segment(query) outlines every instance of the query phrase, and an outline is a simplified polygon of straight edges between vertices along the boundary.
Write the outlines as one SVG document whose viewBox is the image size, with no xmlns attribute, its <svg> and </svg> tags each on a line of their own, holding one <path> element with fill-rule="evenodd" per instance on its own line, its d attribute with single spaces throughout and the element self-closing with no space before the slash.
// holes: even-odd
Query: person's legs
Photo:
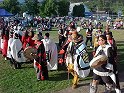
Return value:
<svg viewBox="0 0 124 93">
<path fill-rule="evenodd" d="M 41 66 L 43 67 L 42 70 L 41 78 L 43 75 L 44 79 L 42 80 L 48 80 L 49 79 L 47 66 Z"/>
<path fill-rule="evenodd" d="M 21 63 L 19 62 L 17 62 L 17 68 L 20 69 L 21 67 Z"/>
<path fill-rule="evenodd" d="M 74 77 L 72 82 L 73 82 L 72 88 L 74 88 L 72 89 L 76 88 L 79 80 L 79 78 L 76 72 L 74 72 L 73 75 Z"/>
<path fill-rule="evenodd" d="M 61 48 L 62 40 L 62 39 L 59 39 L 59 45 Z"/>
<path fill-rule="evenodd" d="M 97 86 L 99 82 L 100 76 L 97 75 L 93 73 L 93 80 L 91 84 L 90 85 L 90 92 L 88 93 L 97 93 L 97 89 L 98 87 Z"/>
<path fill-rule="evenodd" d="M 112 78 L 112 77 L 115 77 L 115 80 L 113 80 L 114 82 L 115 91 L 116 91 L 116 93 L 121 93 L 121 90 L 120 91 L 119 76 L 118 76 L 118 68 L 117 68 L 117 64 L 116 63 L 113 66 L 114 67 L 114 72 L 113 73 L 114 73 L 114 76 L 110 76 Z M 114 79 L 114 78 L 113 79 Z"/>
<path fill-rule="evenodd" d="M 117 73 L 110 75 L 110 76 L 113 81 L 113 83 L 116 93 L 121 93 L 120 86 L 119 82 L 118 73 Z"/>
<path fill-rule="evenodd" d="M 93 80 L 91 84 L 90 85 L 90 92 L 88 93 L 97 93 L 97 90 L 98 86 L 97 86 L 99 82 L 98 80 Z"/>
<path fill-rule="evenodd" d="M 38 69 L 37 72 L 37 80 L 41 80 L 41 73 L 42 73 L 40 69 Z"/>
<path fill-rule="evenodd" d="M 11 60 L 13 64 L 15 70 L 16 69 L 19 67 L 17 67 L 17 63 L 13 58 L 12 56 Z"/>
<path fill-rule="evenodd" d="M 101 77 L 102 79 L 105 83 L 106 88 L 105 93 L 111 93 L 113 85 L 113 83 L 110 77 L 108 76 L 103 76 Z"/>
<path fill-rule="evenodd" d="M 92 48 L 92 37 L 88 38 L 90 39 L 90 48 Z"/>
<path fill-rule="evenodd" d="M 89 40 L 88 36 L 87 38 L 86 36 L 86 43 L 85 43 L 87 47 L 87 44 Z"/>
<path fill-rule="evenodd" d="M 116 82 L 115 89 L 116 93 L 121 93 L 119 81 L 118 73 L 114 75 L 116 76 Z"/>
<path fill-rule="evenodd" d="M 9 60 L 11 67 L 13 66 L 13 62 L 11 58 L 9 58 Z"/>
</svg>

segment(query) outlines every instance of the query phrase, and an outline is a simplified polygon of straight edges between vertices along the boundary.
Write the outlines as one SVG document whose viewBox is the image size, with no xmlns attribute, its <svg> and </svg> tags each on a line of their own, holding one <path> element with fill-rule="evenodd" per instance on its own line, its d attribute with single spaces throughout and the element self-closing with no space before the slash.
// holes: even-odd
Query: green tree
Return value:
<svg viewBox="0 0 124 93">
<path fill-rule="evenodd" d="M 75 5 L 73 8 L 73 16 L 76 17 L 84 17 L 85 16 L 84 11 L 85 13 L 85 9 L 83 4 L 79 4 L 81 5 Z"/>
<path fill-rule="evenodd" d="M 20 9 L 18 0 L 5 0 L 0 4 L 0 8 L 1 7 L 14 14 L 16 14 L 20 12 Z"/>
<path fill-rule="evenodd" d="M 39 4 L 38 0 L 25 0 L 25 2 L 23 6 L 23 8 L 24 6 L 23 11 L 27 11 L 29 14 L 36 15 L 39 13 Z"/>
<path fill-rule="evenodd" d="M 119 9 L 123 11 L 124 10 L 123 6 L 124 4 L 123 0 L 89 0 L 89 2 L 88 2 L 85 0 L 84 2 L 88 7 L 89 8 L 90 8 L 92 12 L 96 12 L 97 11 L 97 7 L 99 11 L 103 11 L 102 10 L 107 12 L 111 12 L 112 14 L 116 12 L 116 14 Z"/>
<path fill-rule="evenodd" d="M 75 3 L 87 1 L 88 0 L 68 0 L 72 3 Z"/>
<path fill-rule="evenodd" d="M 58 15 L 61 16 L 67 16 L 69 11 L 70 2 L 69 2 L 66 0 L 61 0 L 56 4 L 58 5 L 57 9 L 58 7 Z"/>
<path fill-rule="evenodd" d="M 50 16 L 57 15 L 57 5 L 55 0 L 46 0 L 46 2 L 45 0 L 40 8 L 40 15 L 43 16 Z"/>
</svg>

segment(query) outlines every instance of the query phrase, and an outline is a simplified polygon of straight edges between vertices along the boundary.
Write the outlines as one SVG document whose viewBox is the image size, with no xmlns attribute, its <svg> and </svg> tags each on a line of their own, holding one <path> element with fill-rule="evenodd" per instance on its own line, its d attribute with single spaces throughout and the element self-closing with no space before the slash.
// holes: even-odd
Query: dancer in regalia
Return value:
<svg viewBox="0 0 124 93">
<path fill-rule="evenodd" d="M 14 33 L 14 39 L 10 46 L 11 53 L 10 51 L 11 55 L 12 58 L 11 59 L 14 65 L 14 67 L 15 69 L 20 68 L 21 68 L 21 66 L 22 62 L 26 62 L 26 60 L 23 53 L 22 43 L 19 38 L 19 34 L 18 33 Z"/>
<path fill-rule="evenodd" d="M 33 38 L 34 41 L 35 39 L 35 46 L 37 50 L 37 54 L 36 52 L 37 58 L 35 58 L 34 63 L 34 67 L 36 70 L 37 76 L 37 80 L 48 80 L 49 79 L 48 74 L 48 70 L 47 66 L 46 57 L 45 48 L 43 42 L 42 42 L 40 37 L 39 34 L 36 34 Z"/>
<path fill-rule="evenodd" d="M 13 33 L 12 30 L 9 34 L 8 47 L 7 52 L 7 56 L 10 61 L 11 67 L 13 64 L 13 63 L 11 59 L 12 59 L 11 54 L 11 48 L 10 48 L 12 43 L 14 39 L 13 37 Z"/>
<path fill-rule="evenodd" d="M 98 47 L 94 56 L 94 57 L 98 57 L 99 55 L 103 55 L 107 57 L 107 61 L 103 61 L 103 63 L 99 66 L 95 66 L 97 67 L 93 68 L 93 80 L 91 84 L 90 85 L 90 92 L 88 93 L 97 93 L 97 89 L 98 87 L 97 85 L 101 82 L 99 81 L 103 81 L 102 85 L 103 84 L 105 84 L 106 88 L 105 93 L 110 93 L 112 90 L 113 82 L 115 86 L 116 93 L 121 93 L 120 89 L 116 87 L 117 83 L 116 85 L 117 81 L 116 83 L 116 77 L 114 71 L 114 64 L 115 64 L 114 60 L 113 51 L 111 46 L 107 44 L 107 39 L 105 35 L 100 35 L 98 39 L 99 47 Z"/>
<path fill-rule="evenodd" d="M 58 58 L 57 47 L 55 43 L 49 38 L 49 33 L 45 33 L 44 39 L 42 40 L 45 47 L 46 57 L 47 64 L 48 68 L 48 70 L 57 70 L 58 62 Z"/>
<path fill-rule="evenodd" d="M 67 48 L 67 53 L 66 57 L 67 55 L 66 62 L 67 68 L 69 73 L 71 73 L 74 77 L 72 83 L 73 81 L 73 83 L 72 87 L 73 89 L 77 87 L 79 79 L 79 77 L 84 78 L 88 76 L 90 71 L 89 63 L 89 59 L 88 54 L 86 50 L 86 46 L 84 42 L 83 41 L 83 36 L 77 33 L 76 29 L 75 31 L 72 31 L 72 40 L 69 44 Z"/>
</svg>

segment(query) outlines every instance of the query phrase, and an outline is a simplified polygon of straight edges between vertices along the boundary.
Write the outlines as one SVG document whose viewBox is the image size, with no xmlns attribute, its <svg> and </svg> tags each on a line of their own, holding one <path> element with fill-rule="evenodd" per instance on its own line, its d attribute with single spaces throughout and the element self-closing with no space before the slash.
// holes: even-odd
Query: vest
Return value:
<svg viewBox="0 0 124 93">
<path fill-rule="evenodd" d="M 90 30 L 88 27 L 87 37 L 92 37 L 92 33 L 93 29 L 91 28 Z"/>
</svg>

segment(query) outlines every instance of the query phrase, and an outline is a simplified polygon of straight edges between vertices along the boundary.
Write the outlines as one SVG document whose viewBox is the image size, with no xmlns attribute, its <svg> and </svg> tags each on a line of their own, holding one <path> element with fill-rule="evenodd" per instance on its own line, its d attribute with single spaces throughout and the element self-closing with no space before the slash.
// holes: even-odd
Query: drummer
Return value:
<svg viewBox="0 0 124 93">
<path fill-rule="evenodd" d="M 35 45 L 37 46 L 35 46 L 37 50 L 37 54 L 35 54 L 39 56 L 35 59 L 34 63 L 34 67 L 36 70 L 37 75 L 35 76 L 37 76 L 37 80 L 48 80 L 49 79 L 48 72 L 47 64 L 46 59 L 45 48 L 43 42 L 40 40 L 42 39 L 39 34 L 36 34 L 33 38 L 34 41 L 35 39 Z"/>
<path fill-rule="evenodd" d="M 105 84 L 106 88 L 106 92 L 104 93 L 110 93 L 112 89 L 113 83 L 113 81 L 116 86 L 115 82 L 116 80 L 111 79 L 116 76 L 114 74 L 114 72 L 113 74 L 114 70 L 113 66 L 115 62 L 114 61 L 113 53 L 112 48 L 111 46 L 107 44 L 107 39 L 105 35 L 100 35 L 98 39 L 99 46 L 96 51 L 96 54 L 93 56 L 96 57 L 99 55 L 105 55 L 109 58 L 108 59 L 105 63 L 100 66 L 93 69 L 93 80 L 91 84 L 90 85 L 90 92 L 88 93 L 97 93 L 97 87 L 98 83 L 102 83 L 99 81 L 103 81 L 102 84 Z M 116 89 L 115 87 L 116 93 L 121 93 L 119 89 L 119 88 L 116 87 Z"/>
<path fill-rule="evenodd" d="M 14 65 L 14 67 L 15 69 L 20 68 L 21 68 L 21 64 L 22 62 L 26 62 L 26 60 L 23 53 L 22 43 L 19 38 L 19 34 L 18 33 L 14 33 L 14 37 L 13 41 L 10 46 L 11 52 L 10 51 L 11 55 L 12 61 Z"/>
<path fill-rule="evenodd" d="M 32 31 L 28 32 L 27 29 L 22 37 L 22 41 L 21 39 L 23 45 L 23 49 L 24 49 L 29 46 L 34 47 L 34 40 L 31 39 L 34 37 L 34 32 Z"/>
</svg>

